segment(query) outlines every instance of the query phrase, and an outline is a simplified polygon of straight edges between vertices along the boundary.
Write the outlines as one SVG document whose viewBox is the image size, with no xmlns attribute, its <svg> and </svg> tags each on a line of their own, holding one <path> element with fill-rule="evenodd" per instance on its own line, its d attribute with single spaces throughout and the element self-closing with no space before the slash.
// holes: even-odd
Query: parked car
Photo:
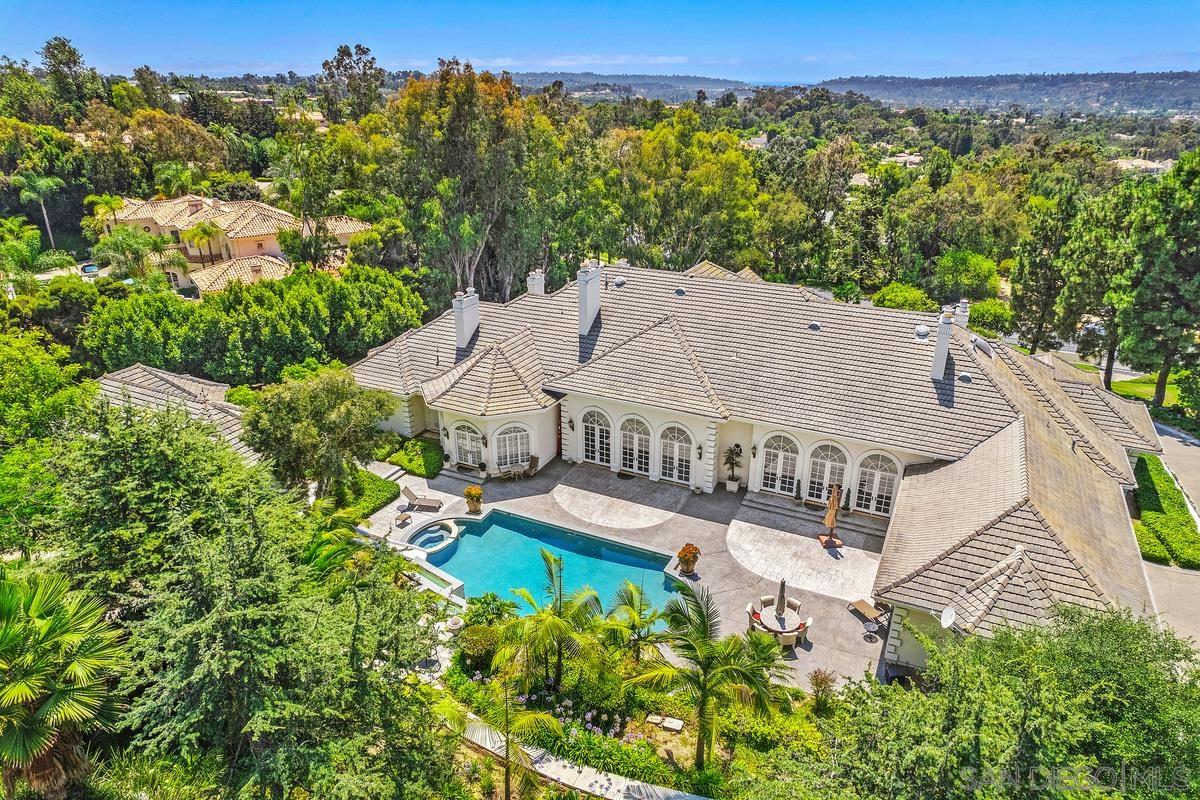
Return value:
<svg viewBox="0 0 1200 800">
<path fill-rule="evenodd" d="M 100 271 L 100 267 L 93 262 L 84 262 L 78 265 L 81 273 L 84 275 L 95 275 Z"/>
</svg>

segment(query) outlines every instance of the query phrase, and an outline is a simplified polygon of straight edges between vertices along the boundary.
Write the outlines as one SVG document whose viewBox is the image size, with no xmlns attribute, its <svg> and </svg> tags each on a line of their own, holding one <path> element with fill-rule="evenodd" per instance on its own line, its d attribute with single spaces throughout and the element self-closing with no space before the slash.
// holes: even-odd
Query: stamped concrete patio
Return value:
<svg viewBox="0 0 1200 800">
<path fill-rule="evenodd" d="M 846 610 L 849 601 L 869 597 L 877 568 L 882 538 L 874 527 L 848 522 L 843 549 L 829 552 L 816 541 L 818 514 L 795 509 L 788 500 L 753 497 L 744 504 L 745 492 L 696 495 L 680 486 L 638 478 L 626 478 L 591 464 L 570 465 L 555 460 L 533 478 L 512 482 L 492 480 L 485 483 L 485 508 L 499 508 L 554 524 L 672 554 L 688 541 L 697 544 L 703 552 L 693 582 L 709 590 L 720 606 L 723 634 L 746 630 L 746 604 L 762 595 L 775 595 L 780 578 L 787 580 L 789 595 L 800 600 L 803 615 L 814 618 L 808 642 L 788 655 L 791 683 L 807 687 L 807 674 L 818 667 L 851 678 L 877 674 L 886 631 L 868 635 L 860 619 Z M 414 514 L 414 521 L 402 531 L 392 529 L 399 501 L 381 510 L 364 525 L 372 534 L 397 544 L 428 519 L 466 514 L 462 491 L 468 482 L 456 475 L 443 474 L 429 481 L 411 476 L 396 478 L 420 494 L 441 497 L 446 503 L 439 514 Z"/>
</svg>

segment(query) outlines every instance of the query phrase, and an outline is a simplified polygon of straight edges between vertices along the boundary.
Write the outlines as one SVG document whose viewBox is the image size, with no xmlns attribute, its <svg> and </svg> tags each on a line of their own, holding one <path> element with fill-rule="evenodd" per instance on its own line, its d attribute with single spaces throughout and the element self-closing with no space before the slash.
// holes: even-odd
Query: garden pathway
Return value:
<svg viewBox="0 0 1200 800">
<path fill-rule="evenodd" d="M 1161 620 L 1183 636 L 1190 636 L 1200 643 L 1200 616 L 1197 612 L 1196 598 L 1200 596 L 1200 571 L 1144 562 Z M 1190 502 L 1194 516 L 1200 503 L 1200 441 L 1172 427 L 1156 424 L 1163 450 L 1162 460 L 1174 476 Z"/>
</svg>

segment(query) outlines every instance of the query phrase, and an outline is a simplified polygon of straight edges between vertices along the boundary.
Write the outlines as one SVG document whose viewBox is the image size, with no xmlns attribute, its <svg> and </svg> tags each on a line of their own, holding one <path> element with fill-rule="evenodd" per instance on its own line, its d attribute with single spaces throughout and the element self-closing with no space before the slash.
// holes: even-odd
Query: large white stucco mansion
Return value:
<svg viewBox="0 0 1200 800">
<path fill-rule="evenodd" d="M 1134 484 L 1129 454 L 1160 449 L 1145 408 L 1104 391 L 1091 376 L 1063 363 L 1041 361 L 973 335 L 965 327 L 968 308 L 936 315 L 854 306 L 828 301 L 802 287 L 772 284 L 704 265 L 683 274 L 590 262 L 561 290 L 547 295 L 541 272 L 529 275 L 527 293 L 506 304 L 482 303 L 472 289 L 459 294 L 444 315 L 374 350 L 351 369 L 361 385 L 392 392 L 402 404 L 387 426 L 406 435 L 436 434 L 454 463 L 492 473 L 537 456 L 542 467 L 556 457 L 711 492 L 726 479 L 721 462 L 724 449 L 738 444 L 744 457 L 738 478 L 749 491 L 823 504 L 833 484 L 842 484 L 846 514 L 881 520 L 887 531 L 874 592 L 914 626 L 936 628 L 936 617 L 952 608 L 954 631 L 985 634 L 1000 623 L 1036 624 L 1057 601 L 1096 606 L 1119 603 L 1146 614 L 1154 608 L 1122 492 Z M 919 651 L 903 625 L 892 625 L 885 655 L 899 664 L 919 662 Z"/>
</svg>

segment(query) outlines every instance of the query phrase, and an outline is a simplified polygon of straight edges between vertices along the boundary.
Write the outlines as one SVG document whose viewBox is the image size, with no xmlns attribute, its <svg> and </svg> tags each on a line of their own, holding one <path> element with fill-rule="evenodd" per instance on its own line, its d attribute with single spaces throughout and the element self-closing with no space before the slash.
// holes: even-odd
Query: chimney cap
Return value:
<svg viewBox="0 0 1200 800">
<path fill-rule="evenodd" d="M 466 294 L 469 295 L 475 295 L 476 291 L 474 287 L 468 287 L 466 290 Z"/>
</svg>

